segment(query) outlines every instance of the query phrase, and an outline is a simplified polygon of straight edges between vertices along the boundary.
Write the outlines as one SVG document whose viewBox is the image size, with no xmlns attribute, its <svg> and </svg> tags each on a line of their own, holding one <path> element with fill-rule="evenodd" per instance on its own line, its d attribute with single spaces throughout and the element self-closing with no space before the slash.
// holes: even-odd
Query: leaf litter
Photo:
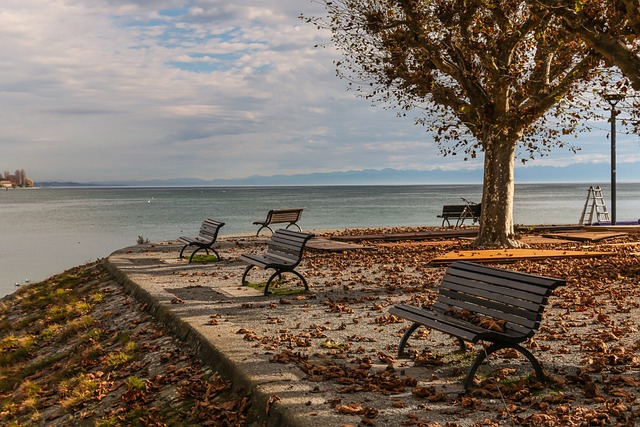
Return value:
<svg viewBox="0 0 640 427">
<path fill-rule="evenodd" d="M 411 338 L 408 348 L 411 359 L 397 359 L 397 344 L 409 324 L 386 313 L 388 307 L 400 303 L 428 307 L 437 298 L 437 286 L 446 268 L 427 266 L 430 260 L 450 251 L 464 249 L 468 241 L 445 242 L 441 245 L 393 245 L 367 242 L 378 250 L 341 253 L 308 251 L 300 267 L 309 281 L 313 292 L 298 297 L 239 304 L 238 309 L 265 318 L 260 329 L 245 327 L 236 330 L 255 351 L 275 363 L 298 367 L 313 393 L 326 395 L 325 406 L 353 421 L 342 425 L 413 426 L 494 426 L 511 425 L 534 426 L 633 426 L 640 420 L 638 393 L 640 374 L 638 320 L 640 316 L 640 268 L 634 246 L 640 239 L 636 234 L 613 239 L 613 244 L 593 244 L 587 249 L 614 253 L 605 259 L 574 259 L 522 260 L 494 266 L 536 274 L 567 278 L 567 286 L 555 290 L 538 333 L 525 344 L 543 364 L 549 383 L 537 382 L 530 365 L 516 352 L 505 350 L 487 360 L 474 380 L 474 386 L 465 394 L 460 384 L 474 356 L 457 352 L 457 341 L 421 327 Z M 102 368 L 103 375 L 85 379 L 98 383 L 95 394 L 105 400 L 118 392 L 131 402 L 148 407 L 144 425 L 162 425 L 162 414 L 154 409 L 152 397 L 119 384 L 122 376 Z M 204 366 L 188 371 L 175 358 L 180 348 L 160 354 L 160 363 L 144 359 L 125 366 L 130 377 L 138 365 L 149 367 L 163 364 L 163 375 L 146 380 L 146 390 L 159 390 L 170 377 L 216 379 Z M 215 395 L 216 386 L 185 386 L 179 389 L 204 403 L 190 406 L 189 414 L 200 415 L 198 408 L 234 413 L 239 426 L 249 404 L 246 395 L 218 401 Z M 547 249 L 580 250 L 586 247 L 576 242 L 543 245 Z M 150 334 L 148 348 L 154 348 L 169 339 L 160 332 Z M 344 234 L 408 231 L 400 228 L 388 230 L 345 230 Z M 234 319 L 213 315 L 209 324 L 211 328 Z M 76 410 L 75 415 L 97 416 L 99 409 Z M 17 347 L 16 341 L 3 334 L 8 346 Z M 287 308 L 287 316 L 275 312 L 278 306 Z M 224 273 L 224 279 L 237 280 L 233 273 Z M 274 395 L 266 410 L 279 400 Z M 116 417 L 124 414 L 110 409 Z M 245 242 L 237 250 L 246 251 Z M 215 271 L 202 276 L 221 274 Z"/>
</svg>

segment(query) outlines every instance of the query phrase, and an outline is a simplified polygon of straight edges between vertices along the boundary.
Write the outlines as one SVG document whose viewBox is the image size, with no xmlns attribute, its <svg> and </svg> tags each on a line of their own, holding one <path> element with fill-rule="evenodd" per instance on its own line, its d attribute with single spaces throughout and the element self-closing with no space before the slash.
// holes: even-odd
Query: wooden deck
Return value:
<svg viewBox="0 0 640 427">
<path fill-rule="evenodd" d="M 377 250 L 374 247 L 351 243 L 337 241 L 320 238 L 312 238 L 307 242 L 306 247 L 308 249 L 323 251 L 336 252 L 340 252 L 352 250 Z"/>
<path fill-rule="evenodd" d="M 566 240 L 584 242 L 595 242 L 613 238 L 618 237 L 626 236 L 629 234 L 626 232 L 588 231 L 581 231 L 577 232 L 555 233 L 546 234 L 542 234 L 543 237 L 552 238 L 556 238 Z"/>
<path fill-rule="evenodd" d="M 615 252 L 600 252 L 578 251 L 556 250 L 538 250 L 537 249 L 512 249 L 478 250 L 453 251 L 432 260 L 429 265 L 447 265 L 455 261 L 463 260 L 482 263 L 483 262 L 510 262 L 518 260 L 530 259 L 573 258 L 599 257 L 615 255 Z"/>
<path fill-rule="evenodd" d="M 392 233 L 345 236 L 332 236 L 330 240 L 335 240 L 348 242 L 369 240 L 370 241 L 394 241 L 417 240 L 424 240 L 463 237 L 474 237 L 479 233 L 477 228 L 472 229 L 442 230 L 422 232 Z"/>
</svg>

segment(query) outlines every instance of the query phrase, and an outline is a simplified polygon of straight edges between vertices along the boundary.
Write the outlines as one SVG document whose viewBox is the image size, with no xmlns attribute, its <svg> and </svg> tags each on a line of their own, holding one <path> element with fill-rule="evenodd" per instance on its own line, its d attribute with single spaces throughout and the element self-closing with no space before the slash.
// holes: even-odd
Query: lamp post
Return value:
<svg viewBox="0 0 640 427">
<path fill-rule="evenodd" d="M 616 226 L 616 147 L 616 118 L 617 114 L 616 105 L 624 98 L 624 94 L 616 93 L 603 94 L 604 99 L 611 105 L 611 116 L 610 120 L 611 126 L 611 197 L 611 224 Z"/>
</svg>

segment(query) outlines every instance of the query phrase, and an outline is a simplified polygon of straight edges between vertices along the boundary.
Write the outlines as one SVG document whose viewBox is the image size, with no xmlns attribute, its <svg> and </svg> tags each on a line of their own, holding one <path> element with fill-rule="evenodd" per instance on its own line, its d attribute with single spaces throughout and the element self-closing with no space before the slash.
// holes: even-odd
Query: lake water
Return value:
<svg viewBox="0 0 640 427">
<path fill-rule="evenodd" d="M 154 242 L 172 240 L 182 235 L 195 235 L 203 218 L 211 217 L 226 222 L 219 235 L 253 233 L 258 229 L 251 223 L 264 219 L 268 210 L 274 208 L 301 207 L 305 209 L 300 224 L 303 230 L 320 229 L 395 226 L 440 226 L 439 214 L 444 204 L 459 204 L 461 197 L 478 203 L 481 198 L 481 185 L 425 185 L 421 186 L 351 186 L 188 188 L 48 188 L 0 191 L 0 296 L 14 292 L 18 283 L 39 281 L 72 267 L 107 256 L 115 250 L 135 245 L 139 236 Z M 514 220 L 516 224 L 577 224 L 584 206 L 589 184 L 523 184 L 516 186 Z M 640 184 L 617 184 L 617 218 L 618 222 L 640 218 Z M 609 186 L 602 185 L 608 208 L 610 208 Z"/>
</svg>

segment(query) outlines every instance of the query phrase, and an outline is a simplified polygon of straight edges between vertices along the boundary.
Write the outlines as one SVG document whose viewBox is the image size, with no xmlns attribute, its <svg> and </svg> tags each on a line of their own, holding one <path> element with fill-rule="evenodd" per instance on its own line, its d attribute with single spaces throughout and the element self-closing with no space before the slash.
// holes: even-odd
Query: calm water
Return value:
<svg viewBox="0 0 640 427">
<path fill-rule="evenodd" d="M 210 217 L 226 222 L 220 234 L 254 233 L 258 228 L 251 223 L 263 219 L 270 208 L 301 207 L 305 208 L 300 224 L 303 229 L 352 228 L 359 227 L 439 225 L 438 215 L 444 204 L 459 204 L 460 196 L 479 203 L 482 189 L 479 185 L 430 186 L 353 186 L 284 187 L 182 188 L 52 188 L 0 191 L 0 296 L 14 292 L 18 283 L 40 281 L 71 267 L 104 257 L 120 248 L 135 245 L 139 235 L 153 242 L 171 240 L 181 235 L 196 233 L 203 218 Z M 578 222 L 585 202 L 588 184 L 524 184 L 516 186 L 514 219 L 516 224 L 574 224 Z M 617 221 L 636 220 L 640 217 L 640 184 L 617 184 Z M 602 185 L 606 201 L 610 205 L 609 186 Z"/>
</svg>

